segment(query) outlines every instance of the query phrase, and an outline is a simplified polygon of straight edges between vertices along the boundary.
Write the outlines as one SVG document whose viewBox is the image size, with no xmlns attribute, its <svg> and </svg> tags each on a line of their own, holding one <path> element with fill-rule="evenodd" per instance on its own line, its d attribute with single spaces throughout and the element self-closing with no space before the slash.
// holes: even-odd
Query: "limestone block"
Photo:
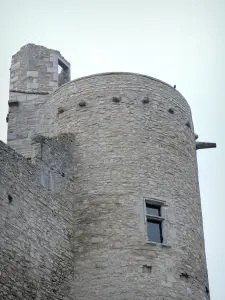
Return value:
<svg viewBox="0 0 225 300">
<path fill-rule="evenodd" d="M 20 62 L 16 62 L 15 64 L 11 65 L 11 69 L 9 70 L 13 71 L 20 68 Z"/>
<path fill-rule="evenodd" d="M 92 242 L 93 244 L 103 242 L 103 238 L 99 236 L 100 237 L 92 237 Z"/>
<path fill-rule="evenodd" d="M 27 77 L 38 77 L 39 74 L 38 71 L 27 71 Z"/>
<path fill-rule="evenodd" d="M 13 83 L 18 80 L 18 76 L 14 76 L 16 77 L 11 78 L 11 83 Z"/>
<path fill-rule="evenodd" d="M 27 99 L 27 95 L 26 94 L 22 94 L 17 96 L 17 100 L 20 102 L 21 101 L 25 101 Z"/>
<path fill-rule="evenodd" d="M 39 87 L 39 83 L 27 83 L 27 89 L 38 89 Z"/>
<path fill-rule="evenodd" d="M 58 83 L 54 81 L 50 81 L 49 84 L 49 86 L 53 87 L 57 87 L 58 85 Z"/>
<path fill-rule="evenodd" d="M 47 67 L 47 72 L 53 73 L 57 73 L 57 67 Z"/>
<path fill-rule="evenodd" d="M 53 75 L 53 80 L 58 81 L 58 75 L 59 74 L 55 73 Z"/>
</svg>

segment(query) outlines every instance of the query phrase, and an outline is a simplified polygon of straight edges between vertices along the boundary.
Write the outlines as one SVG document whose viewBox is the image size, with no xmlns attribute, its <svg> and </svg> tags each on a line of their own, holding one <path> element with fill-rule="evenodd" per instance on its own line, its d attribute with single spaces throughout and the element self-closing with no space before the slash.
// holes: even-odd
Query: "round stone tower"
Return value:
<svg viewBox="0 0 225 300">
<path fill-rule="evenodd" d="M 51 123 L 47 133 L 54 136 L 60 133 L 71 132 L 77 137 L 74 148 L 74 177 L 75 186 L 74 195 L 74 268 L 75 272 L 74 285 L 74 294 L 77 299 L 140 299 L 163 300 L 167 299 L 198 300 L 209 299 L 208 285 L 203 233 L 196 155 L 196 140 L 189 105 L 180 93 L 169 85 L 151 77 L 127 73 L 110 73 L 90 76 L 73 81 L 54 92 L 47 105 L 51 114 Z"/>
<path fill-rule="evenodd" d="M 74 257 L 74 276 L 72 289 L 75 300 L 120 300 L 124 299 L 143 300 L 209 300 L 209 293 L 206 263 L 196 153 L 196 148 L 204 147 L 197 142 L 192 121 L 191 111 L 187 102 L 179 92 L 164 82 L 148 76 L 130 73 L 108 73 L 89 76 L 72 81 L 56 89 L 56 85 L 47 84 L 41 87 L 41 81 L 33 81 L 40 74 L 41 66 L 45 65 L 45 56 L 38 56 L 36 61 L 40 61 L 40 68 L 29 70 L 23 64 L 19 66 L 21 75 L 26 74 L 17 86 L 17 79 L 11 89 L 31 89 L 32 92 L 49 90 L 50 85 L 54 88 L 48 99 L 36 108 L 36 126 L 33 130 L 49 136 L 56 136 L 63 133 L 73 133 L 75 137 L 72 160 L 74 189 L 74 230 L 72 238 Z M 28 72 L 33 72 L 31 83 L 27 78 Z M 45 74 L 42 78 L 50 78 Z"/>
</svg>

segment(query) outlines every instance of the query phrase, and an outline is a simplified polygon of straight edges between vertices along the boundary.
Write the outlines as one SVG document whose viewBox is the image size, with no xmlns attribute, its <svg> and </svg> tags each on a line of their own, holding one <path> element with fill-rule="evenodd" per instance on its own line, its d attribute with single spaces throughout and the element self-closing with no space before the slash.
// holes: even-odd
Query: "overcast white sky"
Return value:
<svg viewBox="0 0 225 300">
<path fill-rule="evenodd" d="M 224 282 L 225 270 L 225 235 L 223 230 L 225 226 L 224 176 L 225 168 L 224 151 L 225 143 L 224 132 L 225 126 L 224 109 L 225 91 L 224 87 L 225 51 L 225 0 L 90 0 L 41 0 L 37 1 L 25 0 L 0 0 L 0 38 L 1 42 L 0 57 L 1 78 L 0 83 L 0 139 L 6 141 L 7 126 L 5 120 L 8 109 L 9 68 L 12 55 L 16 53 L 20 47 L 29 42 L 45 46 L 49 48 L 58 49 L 71 64 L 72 70 L 72 79 L 93 73 L 115 71 L 126 71 L 142 73 L 158 78 L 172 85 L 176 84 L 178 89 L 184 96 L 191 106 L 196 132 L 202 141 L 218 142 L 218 149 L 198 150 L 199 174 L 202 202 L 206 248 L 211 294 L 211 300 L 225 300 Z"/>
</svg>

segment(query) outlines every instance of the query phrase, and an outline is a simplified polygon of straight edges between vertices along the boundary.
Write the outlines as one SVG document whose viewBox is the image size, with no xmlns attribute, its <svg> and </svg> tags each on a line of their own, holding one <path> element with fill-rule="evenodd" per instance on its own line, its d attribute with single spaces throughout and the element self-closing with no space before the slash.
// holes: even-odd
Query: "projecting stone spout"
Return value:
<svg viewBox="0 0 225 300">
<path fill-rule="evenodd" d="M 196 150 L 204 149 L 215 148 L 216 148 L 217 144 L 216 146 L 216 143 L 202 142 L 196 142 Z"/>
</svg>

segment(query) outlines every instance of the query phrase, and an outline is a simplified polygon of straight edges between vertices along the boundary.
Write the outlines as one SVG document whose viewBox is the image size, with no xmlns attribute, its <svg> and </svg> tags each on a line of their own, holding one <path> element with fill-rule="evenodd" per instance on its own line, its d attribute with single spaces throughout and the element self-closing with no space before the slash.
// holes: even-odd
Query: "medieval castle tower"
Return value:
<svg viewBox="0 0 225 300">
<path fill-rule="evenodd" d="M 10 88 L 8 122 L 8 145 L 0 142 L 0 300 L 7 300 L 147 300 L 209 300 L 209 295 L 196 155 L 196 149 L 215 147 L 215 144 L 198 142 L 194 130 L 190 108 L 186 100 L 176 89 L 161 81 L 148 76 L 130 73 L 109 73 L 93 75 L 70 81 L 70 64 L 59 52 L 29 43 L 12 57 L 10 73 Z"/>
</svg>

